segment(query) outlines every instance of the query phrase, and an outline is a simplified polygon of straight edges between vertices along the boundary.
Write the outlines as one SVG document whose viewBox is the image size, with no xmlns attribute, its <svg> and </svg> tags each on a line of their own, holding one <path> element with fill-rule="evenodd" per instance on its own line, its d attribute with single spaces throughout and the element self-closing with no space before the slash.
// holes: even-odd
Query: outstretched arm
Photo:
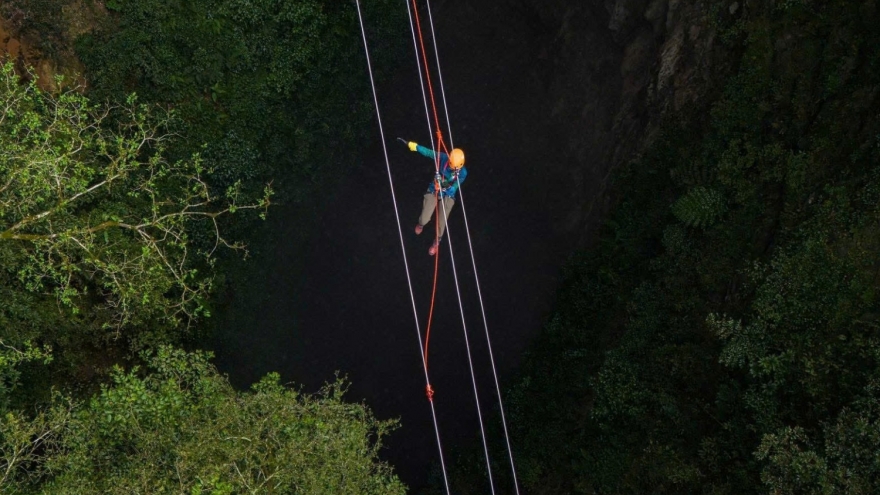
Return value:
<svg viewBox="0 0 880 495">
<path fill-rule="evenodd" d="M 424 156 L 430 159 L 435 159 L 435 152 L 431 149 L 420 145 L 416 145 L 416 151 L 423 156 Z"/>
<path fill-rule="evenodd" d="M 416 151 L 418 151 L 420 155 L 421 155 L 432 160 L 433 160 L 436 155 L 434 155 L 434 151 L 430 148 L 425 148 L 424 146 L 418 145 L 420 146 L 416 146 Z"/>
<path fill-rule="evenodd" d="M 432 149 L 419 145 L 416 143 L 411 141 L 406 143 L 411 152 L 412 151 L 418 152 L 421 155 L 433 160 L 435 159 L 435 153 Z M 441 158 L 444 156 L 441 152 Z"/>
</svg>

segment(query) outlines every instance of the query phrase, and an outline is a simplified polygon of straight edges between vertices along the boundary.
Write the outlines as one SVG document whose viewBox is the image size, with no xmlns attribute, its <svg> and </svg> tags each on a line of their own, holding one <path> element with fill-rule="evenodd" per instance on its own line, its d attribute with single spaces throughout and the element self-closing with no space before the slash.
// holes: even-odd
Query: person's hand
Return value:
<svg viewBox="0 0 880 495">
<path fill-rule="evenodd" d="M 408 142 L 407 145 L 410 151 L 416 152 L 418 144 L 414 142 Z"/>
</svg>

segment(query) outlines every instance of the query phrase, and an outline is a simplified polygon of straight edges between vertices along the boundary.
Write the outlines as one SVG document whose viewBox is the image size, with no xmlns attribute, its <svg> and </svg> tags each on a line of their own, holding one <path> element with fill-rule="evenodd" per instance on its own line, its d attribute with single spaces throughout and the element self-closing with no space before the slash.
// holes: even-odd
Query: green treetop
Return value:
<svg viewBox="0 0 880 495">
<path fill-rule="evenodd" d="M 364 405 L 343 403 L 344 384 L 337 380 L 312 397 L 281 386 L 278 375 L 270 374 L 252 387 L 252 392 L 236 392 L 208 361 L 208 354 L 186 352 L 163 347 L 154 355 L 144 355 L 148 372 L 135 368 L 128 372 L 116 368 L 111 382 L 86 404 L 59 399 L 55 406 L 31 420 L 10 412 L 0 419 L 0 491 L 6 493 L 130 494 L 138 493 L 213 494 L 254 493 L 279 494 L 386 495 L 403 494 L 406 489 L 377 456 L 381 440 L 394 423 L 377 421 Z"/>
<path fill-rule="evenodd" d="M 184 161 L 167 161 L 164 149 L 176 137 L 169 131 L 174 114 L 137 104 L 132 96 L 124 106 L 98 107 L 76 91 L 68 90 L 56 95 L 45 93 L 32 84 L 22 84 L 9 63 L 0 70 L 0 178 L 0 258 L 3 262 L 3 296 L 9 303 L 0 310 L 0 323 L 12 328 L 33 326 L 38 311 L 34 309 L 33 297 L 49 295 L 88 324 L 118 333 L 124 328 L 149 322 L 177 326 L 204 313 L 203 298 L 212 281 L 200 267 L 210 267 L 216 247 L 239 249 L 240 245 L 226 240 L 218 227 L 217 218 L 241 210 L 266 208 L 271 190 L 259 201 L 239 205 L 239 188 L 236 184 L 221 192 L 212 191 L 205 179 L 211 172 L 203 167 L 198 155 Z M 211 231 L 211 242 L 193 242 L 193 232 Z"/>
</svg>

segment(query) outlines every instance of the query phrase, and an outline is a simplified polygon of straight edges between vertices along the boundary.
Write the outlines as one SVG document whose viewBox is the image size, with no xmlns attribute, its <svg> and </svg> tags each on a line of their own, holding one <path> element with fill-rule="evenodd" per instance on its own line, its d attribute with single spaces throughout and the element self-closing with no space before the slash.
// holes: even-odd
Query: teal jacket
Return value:
<svg viewBox="0 0 880 495">
<path fill-rule="evenodd" d="M 458 170 L 458 180 L 456 181 L 456 173 L 449 164 L 448 154 L 440 152 L 440 177 L 441 192 L 444 197 L 454 198 L 460 184 L 463 183 L 467 175 L 467 170 L 465 166 Z M 417 149 L 418 153 L 435 161 L 435 151 L 418 144 Z M 428 193 L 435 193 L 435 181 L 432 180 L 428 189 Z"/>
</svg>

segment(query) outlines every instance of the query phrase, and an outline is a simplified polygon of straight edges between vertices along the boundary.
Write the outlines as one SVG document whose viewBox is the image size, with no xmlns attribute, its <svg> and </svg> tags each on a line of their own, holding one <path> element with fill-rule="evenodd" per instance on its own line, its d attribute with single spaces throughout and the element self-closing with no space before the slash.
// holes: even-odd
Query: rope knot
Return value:
<svg viewBox="0 0 880 495">
<path fill-rule="evenodd" d="M 434 390 L 430 384 L 429 383 L 426 387 L 426 395 L 428 400 L 432 402 L 433 400 L 434 394 Z"/>
</svg>

